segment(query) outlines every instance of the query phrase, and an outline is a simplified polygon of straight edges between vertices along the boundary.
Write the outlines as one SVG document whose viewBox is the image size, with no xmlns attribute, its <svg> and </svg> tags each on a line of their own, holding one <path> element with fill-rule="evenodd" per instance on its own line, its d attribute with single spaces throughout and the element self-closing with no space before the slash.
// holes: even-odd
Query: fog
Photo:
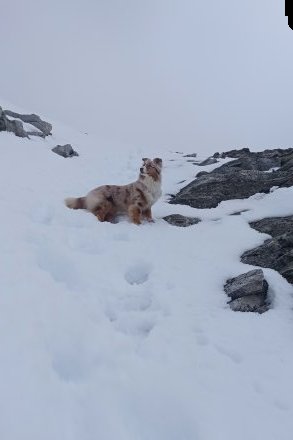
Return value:
<svg viewBox="0 0 293 440">
<path fill-rule="evenodd" d="M 213 151 L 223 148 L 257 145 L 283 147 L 293 145 L 293 129 L 291 109 L 293 100 L 293 35 L 284 12 L 284 1 L 266 0 L 208 0 L 46 0 L 16 0 L 12 2 L 2 1 L 0 23 L 1 50 L 0 97 L 32 112 L 37 112 L 85 131 L 95 132 L 99 138 L 109 138 L 135 145 L 149 145 L 181 150 L 196 149 L 199 145 Z"/>
</svg>

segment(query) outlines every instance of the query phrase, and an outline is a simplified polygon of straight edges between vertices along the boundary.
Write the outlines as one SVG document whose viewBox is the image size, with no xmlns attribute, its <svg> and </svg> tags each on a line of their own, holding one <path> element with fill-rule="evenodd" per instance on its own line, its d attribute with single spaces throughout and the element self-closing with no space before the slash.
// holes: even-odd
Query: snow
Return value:
<svg viewBox="0 0 293 440">
<path fill-rule="evenodd" d="M 4 440 L 95 440 L 257 440 L 288 440 L 292 438 L 293 418 L 292 343 L 293 321 L 293 287 L 274 270 L 263 269 L 269 284 L 273 308 L 263 315 L 231 312 L 223 288 L 226 279 L 252 269 L 240 262 L 240 255 L 246 250 L 261 244 L 269 237 L 250 228 L 247 222 L 267 216 L 293 215 L 293 188 L 276 189 L 271 193 L 252 196 L 248 199 L 222 202 L 217 208 L 201 210 L 167 203 L 168 195 L 189 183 L 200 170 L 210 170 L 228 161 L 205 167 L 194 166 L 183 154 L 153 147 L 132 147 L 108 143 L 91 134 L 77 132 L 53 121 L 53 136 L 46 139 L 19 139 L 11 134 L 1 133 L 0 194 L 2 213 L 0 236 L 1 249 L 0 258 L 0 438 Z M 118 224 L 98 223 L 90 213 L 68 210 L 63 203 L 64 197 L 84 195 L 88 190 L 105 183 L 124 184 L 136 179 L 142 157 L 162 157 L 164 162 L 163 179 L 163 196 L 153 208 L 155 223 L 136 226 L 124 219 Z M 188 228 L 176 228 L 163 221 L 162 216 L 176 212 L 201 218 L 202 222 Z M 79 158 L 65 159 L 49 151 L 54 145 L 70 142 L 80 154 Z M 198 160 L 207 158 L 206 152 L 194 147 Z M 247 210 L 238 216 L 229 216 L 239 210 Z"/>
</svg>

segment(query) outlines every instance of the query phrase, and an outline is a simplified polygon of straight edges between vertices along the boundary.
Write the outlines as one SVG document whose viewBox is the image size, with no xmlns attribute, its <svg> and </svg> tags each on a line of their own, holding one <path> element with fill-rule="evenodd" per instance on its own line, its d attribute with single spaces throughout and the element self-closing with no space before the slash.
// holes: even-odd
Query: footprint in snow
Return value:
<svg viewBox="0 0 293 440">
<path fill-rule="evenodd" d="M 151 270 L 151 265 L 147 263 L 138 263 L 129 267 L 124 276 L 126 281 L 131 285 L 139 285 L 145 283 L 149 278 Z"/>
<path fill-rule="evenodd" d="M 53 359 L 52 366 L 54 370 L 61 380 L 65 382 L 80 382 L 84 380 L 87 376 L 89 367 L 86 361 L 83 361 L 83 357 L 81 356 L 79 352 L 72 351 L 67 353 L 60 354 Z"/>
<path fill-rule="evenodd" d="M 286 411 L 290 410 L 290 405 L 282 399 L 275 399 L 274 402 L 275 407 L 282 411 Z"/>
<path fill-rule="evenodd" d="M 198 334 L 196 337 L 196 342 L 197 340 L 198 345 L 205 346 L 209 345 L 210 342 L 208 337 L 206 335 L 202 334 Z"/>
<path fill-rule="evenodd" d="M 216 350 L 220 353 L 229 358 L 234 362 L 239 364 L 240 363 L 243 361 L 242 356 L 238 353 L 234 351 L 218 345 L 215 345 Z"/>
<path fill-rule="evenodd" d="M 37 258 L 39 268 L 45 271 L 50 274 L 54 281 L 66 284 L 70 290 L 78 290 L 84 287 L 81 278 L 79 274 L 78 268 L 73 260 L 68 256 L 53 249 L 47 248 L 40 249 Z"/>
<path fill-rule="evenodd" d="M 132 312 L 128 313 L 123 313 L 120 315 L 115 323 L 115 328 L 120 332 L 127 335 L 146 337 L 152 330 L 155 326 L 157 322 L 157 318 L 155 314 L 149 313 L 142 315 L 138 312 Z"/>
</svg>

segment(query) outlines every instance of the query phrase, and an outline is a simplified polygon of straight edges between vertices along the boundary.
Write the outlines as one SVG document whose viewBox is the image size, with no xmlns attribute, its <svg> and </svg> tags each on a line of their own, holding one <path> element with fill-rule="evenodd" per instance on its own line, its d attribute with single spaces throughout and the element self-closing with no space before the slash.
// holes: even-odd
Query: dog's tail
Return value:
<svg viewBox="0 0 293 440">
<path fill-rule="evenodd" d="M 70 197 L 65 199 L 64 202 L 67 207 L 71 209 L 86 209 L 86 197 L 82 197 L 74 198 Z"/>
</svg>

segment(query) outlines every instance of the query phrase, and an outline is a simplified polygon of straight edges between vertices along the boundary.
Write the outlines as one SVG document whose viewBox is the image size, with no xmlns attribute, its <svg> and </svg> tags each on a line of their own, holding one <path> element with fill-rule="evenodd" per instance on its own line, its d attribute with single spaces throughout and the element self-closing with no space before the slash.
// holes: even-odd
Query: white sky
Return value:
<svg viewBox="0 0 293 440">
<path fill-rule="evenodd" d="M 4 2 L 1 8 L 0 24 L 1 50 L 0 96 L 32 112 L 37 112 L 78 127 L 84 131 L 95 131 L 102 138 L 112 138 L 135 145 L 148 145 L 179 149 L 203 147 L 216 151 L 222 148 L 256 145 L 284 147 L 293 145 L 292 103 L 293 99 L 293 32 L 288 26 L 284 11 L 284 0 L 114 0 L 17 0 Z"/>
</svg>

